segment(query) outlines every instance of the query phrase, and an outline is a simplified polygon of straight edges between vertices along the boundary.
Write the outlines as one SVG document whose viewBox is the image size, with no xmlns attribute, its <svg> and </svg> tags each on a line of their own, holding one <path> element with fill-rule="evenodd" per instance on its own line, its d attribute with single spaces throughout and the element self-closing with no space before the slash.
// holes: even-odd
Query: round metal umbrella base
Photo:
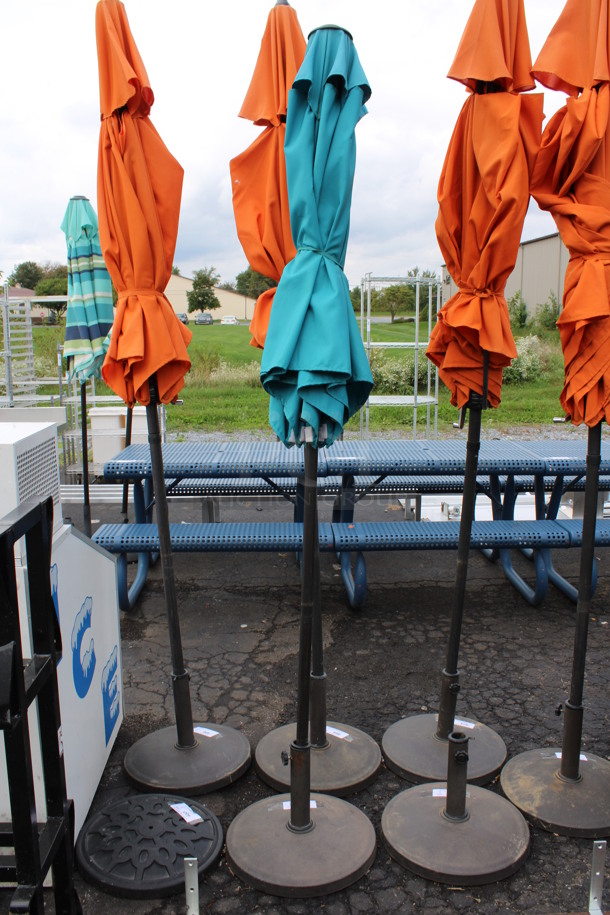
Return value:
<svg viewBox="0 0 610 915">
<path fill-rule="evenodd" d="M 391 856 L 412 872 L 438 882 L 459 885 L 480 885 L 497 881 L 514 874 L 527 858 L 530 839 L 527 823 L 518 810 L 502 797 L 480 787 L 468 785 L 466 799 L 466 820 L 452 820 L 445 816 L 447 784 L 440 782 L 413 787 L 394 797 L 385 808 L 381 823 L 383 839 Z"/>
<path fill-rule="evenodd" d="M 448 741 L 436 737 L 437 723 L 437 714 L 411 716 L 396 722 L 387 729 L 382 739 L 382 750 L 386 765 L 399 776 L 413 782 L 438 781 L 447 780 L 447 768 Z M 491 782 L 500 771 L 507 757 L 507 748 L 497 733 L 485 725 L 466 719 L 455 719 L 455 730 L 463 731 L 469 738 L 468 782 L 480 785 Z"/>
<path fill-rule="evenodd" d="M 108 806 L 87 821 L 81 829 L 76 845 L 76 861 L 80 871 L 88 882 L 115 896 L 144 899 L 166 896 L 185 890 L 184 857 L 196 857 L 200 876 L 218 861 L 222 849 L 223 837 L 221 823 L 205 806 L 186 798 L 154 794 L 128 797 Z"/>
<path fill-rule="evenodd" d="M 223 787 L 235 781 L 248 769 L 251 759 L 251 750 L 247 738 L 240 732 L 225 726 L 207 723 L 194 725 L 196 744 L 193 748 L 177 748 L 176 743 L 177 736 L 175 727 L 168 727 L 148 735 L 136 742 L 125 754 L 124 766 L 129 779 L 140 789 L 191 795 L 203 794 Z"/>
<path fill-rule="evenodd" d="M 374 859 L 376 851 L 375 829 L 364 813 L 347 802 L 329 795 L 312 794 L 310 799 L 312 828 L 304 833 L 290 830 L 290 794 L 284 794 L 261 800 L 240 813 L 229 826 L 226 842 L 228 863 L 233 871 L 249 885 L 273 895 L 301 898 L 319 896 L 338 891 L 352 884 L 366 873 Z"/>
<path fill-rule="evenodd" d="M 310 759 L 311 769 L 310 783 L 311 790 L 342 797 L 367 787 L 375 779 L 381 764 L 381 752 L 377 743 L 362 731 L 349 725 L 327 722 L 327 732 L 328 746 L 324 748 L 311 747 Z M 255 765 L 260 778 L 274 788 L 281 791 L 290 786 L 289 754 L 291 744 L 296 740 L 296 723 L 292 723 L 269 732 L 258 744 L 255 753 Z"/>
<path fill-rule="evenodd" d="M 511 802 L 522 811 L 525 816 L 542 829 L 564 835 L 577 837 L 598 838 L 610 835 L 610 761 L 586 753 L 580 755 L 578 780 L 563 778 L 560 773 L 561 748 L 544 748 L 526 752 L 511 759 L 502 772 L 500 782 L 502 790 Z"/>
</svg>

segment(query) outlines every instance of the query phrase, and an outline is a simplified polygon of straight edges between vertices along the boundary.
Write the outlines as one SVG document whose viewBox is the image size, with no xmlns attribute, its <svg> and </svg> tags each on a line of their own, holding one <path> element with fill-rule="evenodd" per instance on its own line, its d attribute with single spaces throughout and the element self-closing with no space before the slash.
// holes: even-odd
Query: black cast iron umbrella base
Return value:
<svg viewBox="0 0 610 915">
<path fill-rule="evenodd" d="M 446 778 L 448 742 L 436 736 L 437 726 L 437 714 L 411 716 L 397 722 L 387 729 L 382 738 L 382 750 L 386 765 L 399 776 L 413 782 L 439 781 Z M 470 784 L 481 785 L 491 782 L 501 770 L 507 756 L 506 746 L 497 733 L 485 725 L 468 719 L 455 719 L 455 729 L 466 732 L 470 740 L 468 770 L 468 780 Z"/>
<path fill-rule="evenodd" d="M 491 883 L 514 874 L 527 858 L 530 839 L 527 823 L 518 810 L 503 798 L 488 790 L 469 784 L 466 798 L 467 814 L 464 820 L 452 820 L 446 817 L 447 783 L 439 782 L 413 787 L 394 797 L 384 810 L 381 823 L 383 839 L 390 855 L 415 874 L 442 883 L 465 886 Z"/>
<path fill-rule="evenodd" d="M 503 791 L 508 799 L 534 824 L 547 831 L 574 837 L 598 838 L 610 835 L 610 761 L 587 753 L 581 753 L 579 763 L 579 778 L 569 779 L 561 776 L 560 769 L 562 748 L 543 748 L 529 751 L 511 759 L 502 772 L 500 782 Z"/>
<path fill-rule="evenodd" d="M 311 747 L 310 759 L 311 763 L 310 786 L 312 790 L 341 797 L 365 788 L 375 779 L 381 764 L 381 752 L 377 743 L 364 732 L 352 726 L 329 721 L 326 728 L 328 743 L 326 747 Z M 296 736 L 296 723 L 292 723 L 269 732 L 258 744 L 255 753 L 255 767 L 261 779 L 275 789 L 282 791 L 290 786 L 290 768 L 287 764 L 290 747 Z"/>
<path fill-rule="evenodd" d="M 241 812 L 230 825 L 226 841 L 228 863 L 233 871 L 249 885 L 273 895 L 300 898 L 319 896 L 336 892 L 352 884 L 367 872 L 375 857 L 376 841 L 374 826 L 361 811 L 345 801 L 328 795 L 314 794 L 310 795 L 311 827 L 306 831 L 293 831 L 290 827 L 290 793 L 261 800 Z"/>
<path fill-rule="evenodd" d="M 247 771 L 251 761 L 251 749 L 247 739 L 240 731 L 221 725 L 206 723 L 194 725 L 195 746 L 190 748 L 178 748 L 176 744 L 176 728 L 171 726 L 152 733 L 139 740 L 127 751 L 124 761 L 125 770 L 132 783 L 142 790 L 166 792 L 172 794 L 199 795 L 219 789 L 235 781 Z"/>
<path fill-rule="evenodd" d="M 148 794 L 128 797 L 106 807 L 86 822 L 80 832 L 76 846 L 76 861 L 79 869 L 87 881 L 113 895 L 126 898 L 153 899 L 185 891 L 184 857 L 197 858 L 198 873 L 202 875 L 216 863 L 222 850 L 223 834 L 220 822 L 205 806 L 184 797 Z"/>
</svg>

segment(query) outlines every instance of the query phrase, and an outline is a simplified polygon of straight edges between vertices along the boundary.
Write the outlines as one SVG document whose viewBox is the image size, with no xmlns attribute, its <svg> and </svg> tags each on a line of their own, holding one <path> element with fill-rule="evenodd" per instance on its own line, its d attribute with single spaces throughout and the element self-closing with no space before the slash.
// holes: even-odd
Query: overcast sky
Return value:
<svg viewBox="0 0 610 915">
<path fill-rule="evenodd" d="M 367 115 L 357 127 L 358 150 L 346 271 L 350 286 L 357 285 L 364 274 L 400 276 L 413 266 L 439 270 L 441 261 L 434 231 L 437 184 L 452 128 L 467 94 L 462 86 L 445 78 L 472 6 L 470 0 L 294 0 L 303 34 L 331 22 L 349 29 L 372 89 Z M 23 260 L 64 262 L 67 248 L 60 227 L 70 196 L 85 194 L 97 210 L 96 185 L 99 103 L 95 27 L 95 0 L 5 0 L 2 5 L 2 87 L 0 102 L 0 268 L 4 278 Z M 204 266 L 214 266 L 225 282 L 248 266 L 235 232 L 228 162 L 254 140 L 260 130 L 237 116 L 253 71 L 271 2 L 263 0 L 125 0 L 128 18 L 156 96 L 150 119 L 185 172 L 180 222 L 175 262 L 185 276 Z M 563 7 L 563 0 L 525 0 L 533 60 Z M 523 238 L 532 238 L 555 231 L 554 222 L 531 202 Z M 545 90 L 545 115 L 553 114 L 566 97 Z"/>
</svg>

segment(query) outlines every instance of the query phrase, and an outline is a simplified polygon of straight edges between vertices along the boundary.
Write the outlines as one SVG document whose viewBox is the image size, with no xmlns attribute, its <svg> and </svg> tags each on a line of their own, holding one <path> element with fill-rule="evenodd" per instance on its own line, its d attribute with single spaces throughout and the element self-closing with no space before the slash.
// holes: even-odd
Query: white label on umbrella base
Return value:
<svg viewBox="0 0 610 915">
<path fill-rule="evenodd" d="M 579 760 L 582 761 L 588 761 L 586 755 L 581 753 L 579 756 Z M 562 759 L 562 751 L 557 751 L 554 756 L 558 759 Z"/>
<path fill-rule="evenodd" d="M 188 805 L 184 803 L 176 803 L 169 806 L 186 822 L 192 824 L 202 822 L 203 818 Z"/>
<path fill-rule="evenodd" d="M 433 797 L 438 797 L 447 798 L 447 788 L 439 788 L 437 789 L 433 789 L 431 795 Z M 471 795 L 467 789 L 466 793 L 466 797 L 469 797 Z"/>
<path fill-rule="evenodd" d="M 476 727 L 476 723 L 465 720 L 459 719 L 454 719 L 454 729 L 456 726 L 468 729 L 473 729 Z"/>
<path fill-rule="evenodd" d="M 331 726 L 327 726 L 326 731 L 327 735 L 333 736 L 342 740 L 346 740 L 348 742 L 352 742 L 353 740 L 352 736 L 347 732 Z"/>
<path fill-rule="evenodd" d="M 221 736 L 220 732 L 204 727 L 199 726 L 194 728 L 194 733 L 209 738 L 214 738 Z"/>
<path fill-rule="evenodd" d="M 291 808 L 291 802 L 289 801 L 284 801 L 282 804 L 283 809 L 286 810 L 290 810 Z M 317 807 L 317 802 L 314 800 L 310 800 L 310 809 L 316 809 Z"/>
</svg>

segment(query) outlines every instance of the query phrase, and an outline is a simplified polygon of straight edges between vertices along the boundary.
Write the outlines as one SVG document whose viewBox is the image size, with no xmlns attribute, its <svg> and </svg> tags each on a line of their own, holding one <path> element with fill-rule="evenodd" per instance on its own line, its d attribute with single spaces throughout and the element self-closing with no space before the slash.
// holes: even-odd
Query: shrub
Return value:
<svg viewBox="0 0 610 915">
<path fill-rule="evenodd" d="M 412 350 L 406 350 L 400 357 L 390 356 L 373 348 L 370 355 L 370 364 L 375 386 L 375 393 L 382 394 L 407 395 L 414 393 L 415 355 Z M 420 352 L 418 362 L 418 383 L 420 388 L 426 384 L 430 364 L 424 353 Z"/>
<path fill-rule="evenodd" d="M 527 306 L 523 298 L 521 291 L 519 289 L 507 302 L 511 328 L 518 329 L 525 327 L 528 317 Z"/>
<path fill-rule="evenodd" d="M 515 342 L 518 354 L 510 366 L 504 369 L 503 376 L 504 383 L 511 384 L 516 384 L 534 381 L 541 376 L 543 367 L 540 352 L 540 340 L 535 334 L 520 338 Z"/>
<path fill-rule="evenodd" d="M 532 323 L 535 329 L 542 331 L 555 330 L 560 311 L 559 305 L 556 297 L 554 293 L 550 292 L 548 299 L 545 303 L 536 305 L 535 315 Z"/>
</svg>

